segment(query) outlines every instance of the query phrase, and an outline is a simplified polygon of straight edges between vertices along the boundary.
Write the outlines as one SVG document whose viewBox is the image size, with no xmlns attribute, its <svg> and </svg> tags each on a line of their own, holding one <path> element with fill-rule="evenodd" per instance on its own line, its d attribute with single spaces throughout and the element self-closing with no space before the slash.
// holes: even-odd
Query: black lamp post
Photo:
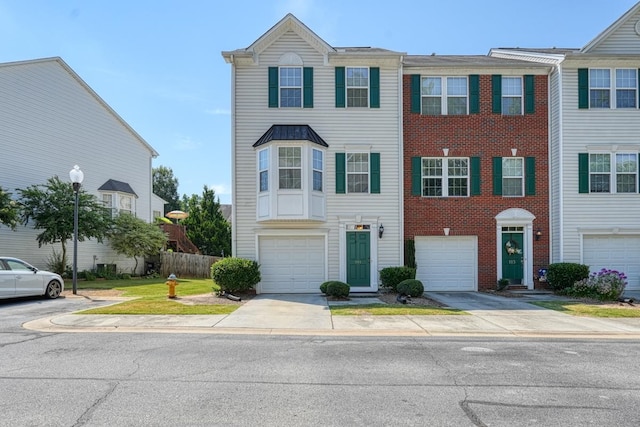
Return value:
<svg viewBox="0 0 640 427">
<path fill-rule="evenodd" d="M 69 173 L 69 176 L 72 183 L 75 198 L 74 211 L 74 249 L 72 274 L 73 292 L 74 296 L 77 292 L 77 252 L 78 230 L 78 214 L 79 192 L 84 176 L 78 165 L 75 165 Z"/>
</svg>

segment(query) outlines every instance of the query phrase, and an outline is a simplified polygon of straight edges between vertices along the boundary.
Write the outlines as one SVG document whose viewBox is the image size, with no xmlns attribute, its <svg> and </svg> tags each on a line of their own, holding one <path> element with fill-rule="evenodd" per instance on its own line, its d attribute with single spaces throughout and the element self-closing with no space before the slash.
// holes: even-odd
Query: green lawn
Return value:
<svg viewBox="0 0 640 427">
<path fill-rule="evenodd" d="M 640 309 L 634 308 L 629 306 L 611 307 L 607 307 L 596 304 L 589 304 L 580 302 L 566 301 L 539 301 L 530 303 L 545 308 L 558 311 L 577 316 L 612 318 L 635 318 L 640 317 Z"/>
<path fill-rule="evenodd" d="M 114 289 L 123 291 L 123 296 L 135 299 L 108 306 L 83 311 L 79 314 L 157 315 L 185 315 L 228 314 L 234 311 L 239 306 L 226 304 L 220 305 L 187 305 L 167 299 L 168 287 L 165 283 L 165 279 L 134 279 L 132 280 L 111 280 L 78 282 L 78 289 Z M 180 296 L 199 295 L 213 292 L 214 284 L 211 279 L 179 279 L 176 289 L 176 295 Z"/>
<path fill-rule="evenodd" d="M 455 309 L 424 306 L 410 306 L 398 304 L 367 304 L 365 305 L 348 305 L 330 306 L 332 315 L 342 315 L 346 316 L 357 315 L 442 315 L 465 315 L 469 313 Z"/>
</svg>

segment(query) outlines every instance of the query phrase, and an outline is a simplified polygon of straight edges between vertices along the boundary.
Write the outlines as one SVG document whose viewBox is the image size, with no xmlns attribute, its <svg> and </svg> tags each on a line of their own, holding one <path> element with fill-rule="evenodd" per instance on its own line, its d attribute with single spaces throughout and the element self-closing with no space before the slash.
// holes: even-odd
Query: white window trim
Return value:
<svg viewBox="0 0 640 427">
<path fill-rule="evenodd" d="M 289 66 L 280 66 L 278 69 L 278 99 L 280 108 L 303 108 L 304 102 L 304 71 L 302 66 L 287 65 Z M 283 89 L 299 89 L 300 93 L 300 106 L 286 106 L 282 104 L 283 97 L 282 92 Z M 300 73 L 300 86 L 290 85 L 282 85 L 282 77 L 281 73 L 283 69 L 298 69 Z"/>
<path fill-rule="evenodd" d="M 456 198 L 469 197 L 471 184 L 470 179 L 470 157 L 421 157 L 421 196 L 427 198 L 440 198 L 444 197 L 451 198 Z M 449 195 L 449 178 L 466 178 L 467 184 L 467 195 Z M 442 160 L 442 176 L 428 175 L 424 175 L 423 172 L 424 167 L 422 162 L 429 159 Z M 458 175 L 449 176 L 449 169 L 448 160 L 457 160 L 455 159 L 466 160 L 467 164 L 467 172 L 466 176 Z M 434 196 L 430 195 L 425 195 L 424 179 L 440 179 L 441 183 L 442 195 L 438 195 Z"/>
<path fill-rule="evenodd" d="M 502 112 L 502 115 L 513 116 L 524 115 L 524 102 L 525 104 L 524 95 L 524 78 L 521 76 L 502 76 L 502 84 L 503 86 L 506 79 L 519 79 L 520 83 L 520 95 L 505 95 L 504 90 L 504 85 L 501 89 L 501 107 L 503 107 L 503 100 L 506 98 L 520 98 L 520 111 L 516 114 L 511 114 L 505 113 L 504 108 L 501 108 Z"/>
<path fill-rule="evenodd" d="M 425 113 L 422 107 L 423 107 L 422 98 L 440 98 L 441 111 L 440 115 L 453 115 L 460 116 L 469 115 L 469 81 L 468 76 L 421 76 L 421 114 L 426 115 L 434 115 L 429 113 Z M 448 92 L 449 88 L 448 83 L 450 78 L 461 78 L 466 80 L 466 91 L 465 95 L 449 95 Z M 422 94 L 422 84 L 425 79 L 439 79 L 441 92 L 440 95 L 428 95 Z M 464 114 L 451 114 L 448 110 L 448 98 L 466 98 L 466 108 Z"/>
<path fill-rule="evenodd" d="M 371 78 L 370 67 L 366 66 L 346 66 L 345 69 L 345 108 L 369 108 L 370 104 Z M 367 86 L 350 86 L 348 82 L 348 69 L 367 69 Z M 349 89 L 367 89 L 366 102 L 366 106 L 349 106 Z"/>
<path fill-rule="evenodd" d="M 311 190 L 320 193 L 324 193 L 325 185 L 324 181 L 325 175 L 324 171 L 325 167 L 325 152 L 322 150 L 316 148 L 312 148 L 311 153 L 311 168 L 312 174 L 311 181 L 312 179 L 311 186 Z M 315 172 L 319 172 L 321 176 L 321 189 L 317 190 L 314 188 L 315 184 Z M 319 169 L 315 167 L 315 154 L 316 152 L 320 153 L 321 159 L 321 168 Z"/>
<path fill-rule="evenodd" d="M 526 165 L 524 157 L 503 157 L 502 160 L 503 164 L 502 175 L 502 184 L 503 192 L 502 196 L 507 198 L 518 197 L 525 197 L 525 180 L 526 176 L 525 165 Z M 504 162 L 507 160 L 512 160 L 515 159 L 521 161 L 521 168 L 522 174 L 519 176 L 511 175 L 507 176 L 505 173 Z M 520 179 L 520 194 L 516 195 L 504 195 L 504 189 L 505 185 L 504 182 L 505 178 L 512 179 Z"/>
<path fill-rule="evenodd" d="M 262 149 L 257 152 L 257 185 L 258 193 L 264 193 L 269 191 L 271 187 L 270 182 L 270 165 L 271 161 L 270 156 L 270 148 L 268 147 L 263 149 Z M 267 176 L 267 183 L 266 181 L 267 188 L 263 190 L 261 187 L 261 176 L 262 172 L 266 172 Z M 266 167 L 261 169 L 261 155 L 266 152 Z"/>
<path fill-rule="evenodd" d="M 638 194 L 638 173 L 640 173 L 640 169 L 638 152 L 626 151 L 588 151 L 589 159 L 589 194 Z M 636 186 L 635 191 L 627 192 L 617 192 L 617 175 L 631 175 L 631 173 L 623 173 L 625 172 L 618 173 L 616 168 L 617 156 L 618 154 L 627 155 L 631 155 L 635 157 L 636 163 L 636 171 L 632 174 L 636 176 L 634 180 Z M 604 172 L 592 172 L 591 167 L 591 155 L 605 154 L 609 156 L 609 192 L 595 192 L 591 191 L 592 175 L 604 175 L 608 173 Z"/>
<path fill-rule="evenodd" d="M 302 145 L 280 145 L 277 147 L 275 160 L 277 167 L 277 177 L 276 177 L 278 185 L 276 187 L 278 191 L 302 191 L 305 187 L 305 180 L 304 175 L 305 157 L 303 147 Z M 280 172 L 284 170 L 300 170 L 300 188 L 280 188 Z M 280 149 L 293 148 L 299 150 L 300 166 L 290 166 L 284 167 L 280 165 Z"/>
<path fill-rule="evenodd" d="M 605 67 L 594 67 L 589 69 L 589 108 L 603 110 L 612 109 L 631 110 L 639 108 L 638 95 L 640 89 L 639 87 L 640 83 L 638 77 L 638 68 L 624 67 L 617 67 L 613 68 Z M 636 80 L 636 86 L 633 88 L 624 88 L 618 87 L 617 76 L 617 70 L 631 70 Z M 609 88 L 596 87 L 592 87 L 591 70 L 605 70 L 609 71 Z M 591 90 L 609 90 L 609 107 L 596 107 L 591 104 Z M 617 90 L 635 90 L 634 103 L 634 107 L 617 107 Z"/>
<path fill-rule="evenodd" d="M 355 150 L 353 151 L 347 151 L 345 154 L 345 190 L 346 194 L 370 194 L 371 190 L 371 155 L 370 151 Z M 366 174 L 367 192 L 349 192 L 349 175 L 364 175 L 364 172 L 349 172 L 349 156 L 356 154 L 366 154 L 367 158 L 367 170 Z"/>
</svg>

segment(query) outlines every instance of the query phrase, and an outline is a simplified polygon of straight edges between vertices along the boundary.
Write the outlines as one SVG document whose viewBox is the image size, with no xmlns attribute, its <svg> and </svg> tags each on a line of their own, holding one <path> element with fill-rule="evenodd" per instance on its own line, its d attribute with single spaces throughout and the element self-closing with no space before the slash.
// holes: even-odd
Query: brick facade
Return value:
<svg viewBox="0 0 640 427">
<path fill-rule="evenodd" d="M 479 114 L 429 116 L 411 112 L 411 75 L 403 75 L 404 187 L 404 239 L 412 239 L 416 236 L 442 236 L 444 227 L 450 228 L 450 236 L 477 236 L 478 248 L 478 289 L 495 289 L 497 273 L 496 234 L 496 215 L 509 208 L 525 209 L 534 215 L 533 231 L 539 230 L 543 233 L 539 240 L 533 240 L 533 273 L 549 264 L 548 121 L 548 77 L 544 75 L 535 75 L 535 113 L 512 116 L 492 113 L 492 75 L 479 75 L 480 109 Z M 467 197 L 425 197 L 412 195 L 412 157 L 444 157 L 443 148 L 449 148 L 448 157 L 480 157 L 480 194 Z M 511 157 L 513 148 L 517 149 L 517 157 L 535 157 L 535 194 L 521 197 L 505 197 L 493 194 L 492 161 L 493 157 Z M 535 286 L 541 287 L 536 279 Z"/>
</svg>

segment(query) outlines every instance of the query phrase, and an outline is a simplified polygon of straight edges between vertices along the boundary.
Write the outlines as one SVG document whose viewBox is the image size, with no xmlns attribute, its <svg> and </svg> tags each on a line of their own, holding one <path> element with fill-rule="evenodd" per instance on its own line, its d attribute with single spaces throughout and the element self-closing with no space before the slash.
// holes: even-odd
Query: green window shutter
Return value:
<svg viewBox="0 0 640 427">
<path fill-rule="evenodd" d="M 525 91 L 524 89 L 525 97 L 525 114 L 531 114 L 535 113 L 535 79 L 533 75 L 524 75 L 524 83 Z"/>
<path fill-rule="evenodd" d="M 578 163 L 579 169 L 578 173 L 579 187 L 579 193 L 589 193 L 589 153 L 578 153 Z"/>
<path fill-rule="evenodd" d="M 535 157 L 525 157 L 525 195 L 536 195 L 535 184 Z"/>
<path fill-rule="evenodd" d="M 493 195 L 502 195 L 502 157 L 493 157 Z"/>
<path fill-rule="evenodd" d="M 421 110 L 421 75 L 411 75 L 411 85 L 410 89 L 411 93 L 411 112 L 420 114 Z"/>
<path fill-rule="evenodd" d="M 303 108 L 313 108 L 313 67 L 303 67 L 303 95 L 304 101 Z"/>
<path fill-rule="evenodd" d="M 346 93 L 345 80 L 345 67 L 335 67 L 335 104 L 336 108 L 345 108 L 346 103 L 345 102 Z"/>
<path fill-rule="evenodd" d="M 369 71 L 370 71 L 370 108 L 380 108 L 380 71 L 378 67 L 371 67 Z"/>
<path fill-rule="evenodd" d="M 469 75 L 469 114 L 476 114 L 480 112 L 479 89 L 479 75 Z"/>
<path fill-rule="evenodd" d="M 370 193 L 376 194 L 380 194 L 380 153 L 370 153 Z"/>
<path fill-rule="evenodd" d="M 473 195 L 481 195 L 480 163 L 480 157 L 470 157 L 470 173 L 471 183 L 470 194 Z"/>
<path fill-rule="evenodd" d="M 579 68 L 578 71 L 578 109 L 589 109 L 589 72 L 587 68 Z"/>
<path fill-rule="evenodd" d="M 335 166 L 336 170 L 336 194 L 346 194 L 346 160 L 345 153 L 336 153 L 335 158 L 336 162 Z"/>
<path fill-rule="evenodd" d="M 492 75 L 492 112 L 497 114 L 501 114 L 502 95 L 501 94 L 501 85 L 502 75 Z"/>
<path fill-rule="evenodd" d="M 268 108 L 279 108 L 278 93 L 279 89 L 278 78 L 278 67 L 269 67 L 268 72 Z"/>
<path fill-rule="evenodd" d="M 421 157 L 412 157 L 411 162 L 412 167 L 411 172 L 412 179 L 411 194 L 413 195 L 422 196 L 422 161 Z"/>
</svg>

